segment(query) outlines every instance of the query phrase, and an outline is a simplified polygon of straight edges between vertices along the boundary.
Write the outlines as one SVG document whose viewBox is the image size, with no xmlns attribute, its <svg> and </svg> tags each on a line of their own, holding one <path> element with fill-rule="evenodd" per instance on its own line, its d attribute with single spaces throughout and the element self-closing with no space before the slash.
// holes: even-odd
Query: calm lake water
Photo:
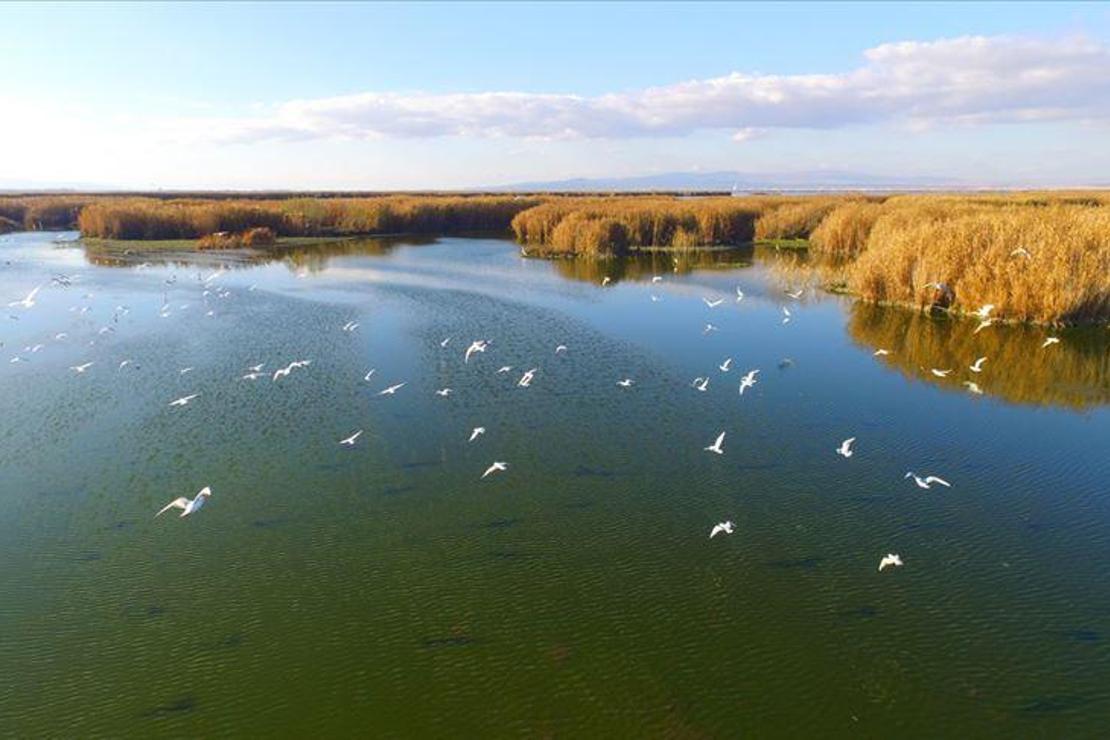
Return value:
<svg viewBox="0 0 1110 740">
<path fill-rule="evenodd" d="M 727 736 L 1096 736 L 1110 724 L 1110 348 L 1105 328 L 1056 332 L 1061 343 L 1041 349 L 1048 332 L 931 318 L 808 291 L 795 301 L 772 253 L 732 251 L 603 263 L 526 260 L 512 242 L 489 238 L 358 242 L 287 253 L 274 262 L 233 255 L 130 255 L 118 261 L 87 254 L 72 234 L 16 234 L 0 237 L 0 728 L 8 736 L 398 735 Z M 155 511 L 208 485 L 214 492 L 204 509 L 184 519 Z M 903 476 L 910 470 L 952 482 L 923 491 Z M 269 373 L 302 358 L 312 363 L 275 382 Z M 735 534 L 708 539 L 711 526 L 733 519 Z M 489 350 L 462 362 L 467 345 L 490 338 Z M 755 387 L 738 395 L 739 377 L 759 368 Z M 886 553 L 900 553 L 904 567 L 876 570 Z M 32 308 L 6 307 L 42 284 Z M 858 438 L 850 460 L 834 452 L 847 437 Z M 702 450 L 725 430 L 724 455 Z M 480 479 L 493 461 L 508 461 L 508 470 Z M 690 386 L 697 375 L 711 378 L 705 393 Z M 535 381 L 524 389 L 516 381 L 534 367 Z M 239 379 L 262 362 L 263 378 Z M 364 429 L 353 448 L 337 442 Z M 982 374 L 966 367 L 985 354 Z M 169 401 L 200 393 L 183 408 Z"/>
</svg>

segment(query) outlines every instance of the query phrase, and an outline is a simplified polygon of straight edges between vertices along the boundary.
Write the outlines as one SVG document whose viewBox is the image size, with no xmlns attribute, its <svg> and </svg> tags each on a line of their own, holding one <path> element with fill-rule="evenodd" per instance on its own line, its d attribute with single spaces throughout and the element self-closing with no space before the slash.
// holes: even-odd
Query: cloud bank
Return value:
<svg viewBox="0 0 1110 740">
<path fill-rule="evenodd" d="M 597 96 L 503 92 L 440 94 L 376 92 L 284 102 L 254 117 L 205 119 L 205 138 L 238 142 L 332 138 L 510 137 L 556 139 L 582 139 L 683 136 L 699 131 L 722 130 L 741 142 L 775 128 L 828 129 L 867 123 L 899 123 L 916 129 L 938 125 L 1061 120 L 1104 120 L 1110 117 L 1110 48 L 1082 37 L 1050 39 L 1004 36 L 970 36 L 925 42 L 888 43 L 864 51 L 862 65 L 845 73 L 790 75 L 732 73 L 725 76 Z M 195 133 L 197 118 L 178 122 Z"/>
</svg>

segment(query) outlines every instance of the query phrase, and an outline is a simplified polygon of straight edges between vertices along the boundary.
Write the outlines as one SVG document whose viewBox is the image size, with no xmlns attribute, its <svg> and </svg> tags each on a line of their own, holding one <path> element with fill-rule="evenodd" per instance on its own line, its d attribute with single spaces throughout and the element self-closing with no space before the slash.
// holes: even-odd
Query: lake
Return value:
<svg viewBox="0 0 1110 740">
<path fill-rule="evenodd" d="M 1110 721 L 1110 448 L 1110 341 L 1105 327 L 1062 330 L 991 326 L 869 306 L 807 289 L 795 300 L 786 255 L 759 249 L 652 254 L 611 262 L 529 260 L 512 242 L 493 238 L 363 240 L 280 251 L 272 258 L 232 253 L 87 254 L 75 234 L 23 233 L 0 237 L 0 723 L 10 736 L 354 735 L 449 736 L 1099 735 Z M 208 485 L 207 506 L 186 518 L 157 510 Z M 905 472 L 948 480 L 922 490 Z M 274 381 L 271 373 L 300 359 L 311 362 Z M 735 521 L 735 533 L 708 538 L 713 525 Z M 6 306 L 41 285 L 32 307 Z M 757 384 L 739 394 L 739 377 L 755 368 Z M 877 570 L 887 553 L 898 553 L 905 565 Z M 857 438 L 850 459 L 834 451 L 848 437 Z M 485 353 L 463 354 L 478 339 L 490 339 Z M 723 455 L 704 451 L 724 430 Z M 481 478 L 495 460 L 509 468 Z M 262 362 L 260 378 L 241 378 Z"/>
</svg>

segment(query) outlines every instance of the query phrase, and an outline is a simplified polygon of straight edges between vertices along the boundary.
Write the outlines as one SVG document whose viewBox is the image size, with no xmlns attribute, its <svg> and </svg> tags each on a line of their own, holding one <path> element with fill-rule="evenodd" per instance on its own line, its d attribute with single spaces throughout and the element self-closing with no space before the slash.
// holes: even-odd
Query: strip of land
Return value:
<svg viewBox="0 0 1110 740">
<path fill-rule="evenodd" d="M 993 318 L 1025 322 L 1072 324 L 1106 322 L 1110 317 L 1110 192 L 1048 191 L 1040 192 L 867 195 L 853 194 L 794 196 L 552 195 L 473 195 L 271 196 L 151 197 L 112 195 L 48 195 L 0 198 L 0 230 L 78 228 L 85 237 L 127 241 L 174 240 L 197 249 L 269 248 L 295 238 L 399 234 L 513 233 L 528 255 L 609 257 L 647 249 L 684 249 L 763 242 L 780 248 L 807 249 L 813 263 L 828 266 L 826 287 L 875 302 L 971 313 L 990 303 Z"/>
</svg>

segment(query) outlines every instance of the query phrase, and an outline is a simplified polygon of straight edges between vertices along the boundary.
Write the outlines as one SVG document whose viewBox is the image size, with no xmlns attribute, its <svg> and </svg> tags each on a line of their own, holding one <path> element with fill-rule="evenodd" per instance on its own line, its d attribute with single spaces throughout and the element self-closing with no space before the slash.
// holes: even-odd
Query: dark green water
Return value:
<svg viewBox="0 0 1110 740">
<path fill-rule="evenodd" d="M 812 294 L 790 300 L 761 253 L 702 253 L 672 270 L 670 256 L 605 266 L 523 259 L 511 242 L 450 238 L 421 244 L 370 242 L 266 263 L 226 258 L 235 268 L 203 284 L 221 257 L 174 263 L 134 254 L 125 265 L 97 262 L 49 233 L 0 237 L 0 298 L 5 305 L 44 283 L 34 308 L 3 308 L 0 333 L 0 735 L 13 736 L 393 735 L 398 736 L 1097 736 L 1110 721 L 1110 345 L 1105 328 L 1059 332 L 1061 343 L 1043 350 L 1044 330 L 969 326 Z M 165 503 L 209 485 L 215 493 L 196 515 L 152 517 Z M 258 362 L 269 372 L 301 358 L 313 361 L 281 381 L 238 379 Z M 945 477 L 953 487 L 922 490 L 902 477 L 908 470 Z M 492 339 L 488 351 L 463 364 L 463 350 L 478 337 Z M 707 539 L 712 525 L 734 519 L 735 535 Z M 756 367 L 759 383 L 740 397 L 739 375 Z M 887 552 L 900 553 L 905 567 L 876 572 Z M 850 435 L 858 438 L 851 460 L 833 452 Z M 494 460 L 509 462 L 509 471 L 479 480 Z M 724 429 L 723 456 L 702 451 Z M 350 450 L 337 442 L 361 427 L 366 432 Z M 989 358 L 978 377 L 965 368 L 981 354 Z M 529 368 L 539 368 L 530 389 L 515 384 Z M 194 392 L 202 395 L 182 409 L 167 403 Z M 709 374 L 707 392 L 691 389 L 692 378 Z M 376 392 L 405 381 L 393 397 Z M 489 431 L 468 444 L 473 426 Z"/>
</svg>

